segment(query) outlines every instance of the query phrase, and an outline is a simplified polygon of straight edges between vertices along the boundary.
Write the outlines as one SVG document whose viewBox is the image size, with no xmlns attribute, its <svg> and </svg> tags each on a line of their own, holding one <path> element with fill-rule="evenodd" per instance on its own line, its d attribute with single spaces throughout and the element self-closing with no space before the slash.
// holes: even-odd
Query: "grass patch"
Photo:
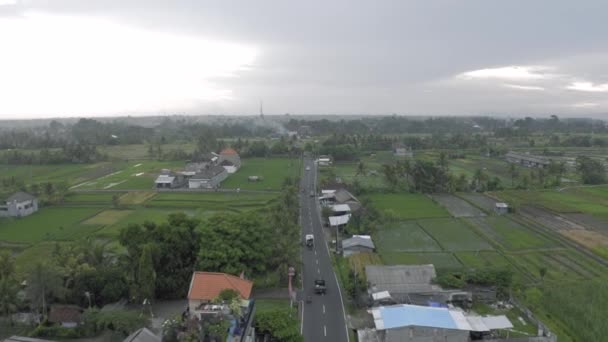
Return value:
<svg viewBox="0 0 608 342">
<path fill-rule="evenodd" d="M 0 240 L 15 242 L 33 243 L 45 240 L 72 240 L 89 234 L 95 227 L 90 225 L 82 226 L 80 222 L 96 214 L 101 209 L 93 207 L 52 207 L 42 209 L 30 216 L 18 219 L 10 219 L 8 218 L 0 219 Z"/>
<path fill-rule="evenodd" d="M 64 204 L 71 205 L 95 205 L 106 206 L 112 204 L 112 198 L 116 193 L 102 192 L 104 193 L 71 193 L 67 195 L 64 199 Z"/>
<path fill-rule="evenodd" d="M 401 194 L 373 194 L 366 197 L 370 199 L 373 206 L 385 215 L 401 219 L 414 219 L 427 218 L 450 217 L 450 214 L 442 207 L 438 205 L 425 195 L 419 194 L 399 193 Z"/>
<path fill-rule="evenodd" d="M 414 221 L 402 221 L 387 224 L 382 227 L 377 234 L 377 237 L 375 242 L 379 250 L 395 252 L 418 252 L 441 251 L 441 248 L 433 238 L 429 235 Z"/>
<path fill-rule="evenodd" d="M 132 210 L 105 210 L 90 218 L 83 222 L 83 224 L 94 225 L 109 225 L 114 224 L 120 221 L 132 213 Z"/>
<path fill-rule="evenodd" d="M 177 210 L 142 208 L 128 211 L 130 214 L 114 224 L 105 227 L 94 234 L 99 237 L 116 238 L 118 235 L 121 229 L 132 223 L 140 224 L 146 221 L 157 223 L 161 223 L 166 221 L 168 215 L 172 213 L 182 212 Z"/>
<path fill-rule="evenodd" d="M 262 208 L 271 204 L 276 199 L 277 195 L 273 193 L 246 193 L 198 192 L 196 193 L 159 193 L 146 203 L 147 207 L 167 208 L 188 209 L 200 209 L 213 212 L 242 211 Z"/>
<path fill-rule="evenodd" d="M 365 274 L 365 266 L 370 265 L 375 265 L 382 264 L 380 257 L 374 253 L 359 253 L 350 256 L 345 259 L 347 259 L 352 270 L 358 274 L 364 276 Z"/>
<path fill-rule="evenodd" d="M 119 198 L 119 203 L 123 205 L 128 205 L 141 204 L 147 201 L 155 196 L 156 194 L 155 192 L 137 191 L 132 191 L 134 192 L 129 192 L 123 195 Z"/>
<path fill-rule="evenodd" d="M 226 180 L 221 185 L 222 188 L 234 189 L 237 188 L 251 190 L 280 190 L 285 178 L 290 177 L 294 177 L 298 175 L 300 171 L 301 164 L 299 159 L 283 158 L 251 158 L 247 159 L 243 159 L 241 168 L 235 174 L 230 174 Z M 256 182 L 247 181 L 249 176 L 258 176 L 263 178 L 263 180 Z"/>
<path fill-rule="evenodd" d="M 555 243 L 535 233 L 518 223 L 503 216 L 490 216 L 471 219 L 469 220 L 478 227 L 493 240 L 497 242 L 505 248 L 509 250 L 522 250 L 540 248 L 545 248 L 556 247 Z"/>
<path fill-rule="evenodd" d="M 445 250 L 452 251 L 467 251 L 490 250 L 493 248 L 488 243 L 475 233 L 460 219 L 448 218 L 440 218 L 438 219 L 433 219 L 419 220 L 418 222 Z"/>
<path fill-rule="evenodd" d="M 289 308 L 289 300 L 285 299 L 256 299 L 255 301 L 256 309 L 256 313 L 262 313 L 277 310 L 285 309 Z"/>
</svg>

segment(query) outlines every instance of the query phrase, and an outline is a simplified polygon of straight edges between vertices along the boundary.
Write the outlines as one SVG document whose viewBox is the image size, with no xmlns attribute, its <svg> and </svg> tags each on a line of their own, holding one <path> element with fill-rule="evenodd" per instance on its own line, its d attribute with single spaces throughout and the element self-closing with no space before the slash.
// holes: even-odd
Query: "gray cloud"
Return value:
<svg viewBox="0 0 608 342">
<path fill-rule="evenodd" d="M 17 16 L 33 10 L 52 14 L 99 18 L 141 29 L 199 38 L 209 38 L 253 46 L 260 51 L 255 61 L 232 78 L 216 77 L 211 80 L 218 88 L 231 90 L 232 101 L 192 101 L 184 107 L 169 106 L 157 109 L 164 112 L 174 110 L 195 113 L 255 114 L 260 99 L 264 99 L 266 111 L 275 114 L 289 113 L 454 114 L 476 114 L 493 113 L 541 115 L 559 113 L 574 115 L 606 113 L 606 93 L 602 91 L 608 82 L 608 48 L 606 44 L 608 3 L 604 1 L 522 0 L 497 2 L 484 0 L 463 1 L 387 1 L 339 0 L 335 1 L 225 0 L 204 1 L 190 0 L 22 0 L 4 16 Z M 519 77 L 502 77 L 512 67 L 521 67 Z M 0 115 L 5 115 L 0 103 Z"/>
</svg>

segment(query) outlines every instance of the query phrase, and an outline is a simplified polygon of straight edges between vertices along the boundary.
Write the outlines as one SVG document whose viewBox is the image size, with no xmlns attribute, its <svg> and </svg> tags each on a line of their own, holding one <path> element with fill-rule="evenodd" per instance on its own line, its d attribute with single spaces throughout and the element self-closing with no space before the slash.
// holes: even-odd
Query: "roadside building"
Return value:
<svg viewBox="0 0 608 342">
<path fill-rule="evenodd" d="M 552 162 L 547 158 L 540 156 L 533 155 L 528 153 L 522 153 L 511 151 L 505 155 L 506 160 L 510 163 L 518 164 L 526 167 L 535 168 L 543 168 L 549 165 Z"/>
<path fill-rule="evenodd" d="M 350 219 L 351 215 L 343 215 L 341 216 L 332 216 L 328 217 L 330 227 L 336 229 L 340 229 L 347 225 Z"/>
<path fill-rule="evenodd" d="M 337 204 L 332 206 L 332 210 L 333 216 L 351 215 L 351 210 L 349 205 L 347 204 Z"/>
<path fill-rule="evenodd" d="M 228 274 L 212 272 L 194 272 L 191 281 L 188 293 L 188 311 L 191 322 L 195 322 L 200 324 L 217 322 L 224 320 L 230 323 L 227 341 L 240 341 L 253 342 L 255 338 L 255 331 L 252 324 L 255 313 L 255 303 L 251 296 L 253 282 L 245 279 Z M 240 302 L 239 309 L 239 314 L 233 311 L 232 303 L 227 303 L 216 300 L 220 293 L 226 289 L 230 289 L 238 293 Z"/>
<path fill-rule="evenodd" d="M 488 335 L 493 331 L 513 328 L 512 324 L 505 315 L 493 316 L 485 316 L 471 315 L 461 310 L 435 307 L 402 304 L 398 305 L 376 307 L 370 310 L 374 326 L 362 330 L 358 335 L 360 342 L 376 341 L 389 342 L 401 341 L 406 342 L 469 342 L 473 337 L 478 338 Z"/>
<path fill-rule="evenodd" d="M 375 247 L 370 235 L 354 235 L 350 238 L 341 241 L 342 247 L 342 252 L 344 257 L 360 253 L 370 253 L 375 251 Z"/>
<path fill-rule="evenodd" d="M 217 161 L 217 164 L 225 168 L 228 173 L 234 173 L 240 169 L 241 165 L 241 160 L 239 155 L 234 149 L 230 148 L 225 148 L 220 152 L 219 157 Z"/>
<path fill-rule="evenodd" d="M 228 177 L 228 173 L 226 169 L 221 166 L 215 165 L 194 174 L 189 180 L 188 183 L 188 187 L 191 189 L 215 189 L 219 187 L 222 181 Z"/>
<path fill-rule="evenodd" d="M 8 197 L 5 201 L 5 205 L 0 205 L 0 217 L 24 217 L 32 214 L 38 211 L 38 201 L 36 197 L 28 193 L 24 192 L 18 192 Z"/>
</svg>

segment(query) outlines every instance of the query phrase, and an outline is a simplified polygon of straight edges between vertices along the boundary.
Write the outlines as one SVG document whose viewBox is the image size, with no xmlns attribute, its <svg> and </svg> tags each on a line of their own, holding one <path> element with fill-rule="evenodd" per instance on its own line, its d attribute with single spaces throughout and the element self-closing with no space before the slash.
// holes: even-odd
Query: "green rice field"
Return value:
<svg viewBox="0 0 608 342">
<path fill-rule="evenodd" d="M 418 222 L 424 230 L 428 233 L 441 245 L 443 249 L 450 251 L 468 251 L 489 250 L 493 249 L 488 242 L 471 230 L 471 228 L 463 221 L 459 219 L 447 218 L 441 218 L 437 219 L 433 219 L 419 220 Z"/>
<path fill-rule="evenodd" d="M 414 194 L 404 193 L 394 194 L 389 193 L 385 194 L 374 194 L 366 196 L 371 202 L 373 206 L 384 214 L 399 219 L 418 219 L 427 218 L 450 217 L 450 215 L 445 209 L 434 202 L 427 196 L 420 194 Z"/>
<path fill-rule="evenodd" d="M 222 188 L 233 189 L 237 188 L 251 190 L 280 190 L 285 178 L 299 176 L 301 169 L 301 163 L 299 159 L 281 158 L 248 158 L 242 160 L 242 166 L 236 173 L 230 174 L 226 180 L 221 185 Z M 261 181 L 251 182 L 248 179 L 249 176 L 257 176 L 263 179 Z"/>
</svg>

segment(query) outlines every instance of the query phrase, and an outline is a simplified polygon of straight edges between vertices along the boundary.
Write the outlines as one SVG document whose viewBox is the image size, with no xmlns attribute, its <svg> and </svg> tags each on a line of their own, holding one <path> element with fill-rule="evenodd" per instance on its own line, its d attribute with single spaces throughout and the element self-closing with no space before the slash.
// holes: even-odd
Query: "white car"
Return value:
<svg viewBox="0 0 608 342">
<path fill-rule="evenodd" d="M 310 167 L 308 166 L 304 169 L 307 171 L 311 170 L 310 169 Z"/>
</svg>

